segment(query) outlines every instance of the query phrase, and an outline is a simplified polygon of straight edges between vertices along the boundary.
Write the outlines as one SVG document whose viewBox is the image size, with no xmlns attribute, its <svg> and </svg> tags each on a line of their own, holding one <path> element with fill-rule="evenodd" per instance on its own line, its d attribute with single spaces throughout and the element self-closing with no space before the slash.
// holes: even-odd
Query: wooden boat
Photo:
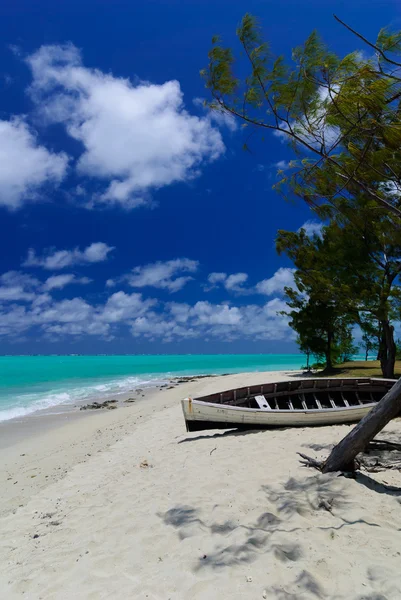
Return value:
<svg viewBox="0 0 401 600">
<path fill-rule="evenodd" d="M 291 426 L 307 426 L 336 424 L 357 422 L 368 413 L 371 409 L 394 385 L 396 380 L 372 378 L 308 378 L 302 379 L 257 385 L 230 390 L 201 397 L 183 399 L 182 405 L 187 431 L 210 429 L 242 428 L 243 429 Z"/>
</svg>

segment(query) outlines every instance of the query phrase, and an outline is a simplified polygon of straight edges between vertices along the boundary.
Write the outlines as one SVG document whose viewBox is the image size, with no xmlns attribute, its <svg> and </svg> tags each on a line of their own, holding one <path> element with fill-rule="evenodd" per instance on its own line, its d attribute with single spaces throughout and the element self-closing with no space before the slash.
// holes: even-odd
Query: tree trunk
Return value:
<svg viewBox="0 0 401 600">
<path fill-rule="evenodd" d="M 327 345 L 325 354 L 326 358 L 326 368 L 328 369 L 332 369 L 332 363 L 331 350 L 332 334 L 330 330 L 328 333 L 327 331 Z"/>
<path fill-rule="evenodd" d="M 366 346 L 365 357 L 365 361 L 368 361 L 368 356 L 369 348 L 370 347 Z"/>
<path fill-rule="evenodd" d="M 354 470 L 354 460 L 357 454 L 363 450 L 367 445 L 385 426 L 388 422 L 399 414 L 401 410 L 401 379 L 399 379 L 391 389 L 356 426 L 352 431 L 335 446 L 325 463 L 322 470 L 325 473 L 335 471 L 341 471 Z"/>
<path fill-rule="evenodd" d="M 396 354 L 396 345 L 394 341 L 394 327 L 387 321 L 382 321 L 382 335 L 380 355 L 380 360 L 383 377 L 388 378 L 394 378 L 394 370 Z"/>
</svg>

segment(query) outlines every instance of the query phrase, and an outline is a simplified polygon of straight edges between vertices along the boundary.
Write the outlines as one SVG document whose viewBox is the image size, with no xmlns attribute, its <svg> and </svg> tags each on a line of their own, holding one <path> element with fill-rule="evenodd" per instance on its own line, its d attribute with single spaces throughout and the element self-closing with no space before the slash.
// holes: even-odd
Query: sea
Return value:
<svg viewBox="0 0 401 600">
<path fill-rule="evenodd" d="M 7 356 L 0 356 L 0 422 L 34 413 L 41 410 L 57 407 L 61 413 L 69 406 L 86 401 L 96 400 L 128 392 L 138 387 L 144 388 L 166 383 L 173 377 L 206 374 L 215 374 L 300 369 L 307 362 L 303 354 L 239 354 L 197 355 L 129 355 Z"/>
</svg>

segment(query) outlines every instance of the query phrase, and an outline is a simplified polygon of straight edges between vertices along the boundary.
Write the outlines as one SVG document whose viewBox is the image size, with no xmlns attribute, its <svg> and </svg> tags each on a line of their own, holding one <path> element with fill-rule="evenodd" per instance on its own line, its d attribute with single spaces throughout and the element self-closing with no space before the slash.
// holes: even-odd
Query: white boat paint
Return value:
<svg viewBox="0 0 401 600">
<path fill-rule="evenodd" d="M 290 381 L 284 381 L 229 390 L 192 399 L 186 398 L 182 400 L 182 408 L 188 431 L 216 428 L 256 428 L 284 426 L 297 427 L 350 423 L 359 421 L 369 412 L 394 384 L 394 380 L 374 378 L 357 378 L 329 378 L 301 379 Z"/>
<path fill-rule="evenodd" d="M 362 406 L 351 406 L 342 408 L 299 410 L 292 410 L 256 409 L 232 406 L 228 407 L 216 404 L 186 398 L 182 400 L 183 413 L 186 421 L 209 421 L 219 423 L 231 423 L 240 425 L 281 426 L 306 426 L 310 425 L 351 423 L 362 419 L 376 403 L 366 404 Z"/>
</svg>

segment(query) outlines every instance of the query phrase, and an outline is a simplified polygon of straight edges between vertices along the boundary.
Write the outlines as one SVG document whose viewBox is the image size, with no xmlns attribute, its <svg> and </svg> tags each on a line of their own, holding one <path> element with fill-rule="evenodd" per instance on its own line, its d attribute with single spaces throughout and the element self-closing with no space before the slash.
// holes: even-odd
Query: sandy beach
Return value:
<svg viewBox="0 0 401 600">
<path fill-rule="evenodd" d="M 401 474 L 395 470 L 372 474 L 358 473 L 356 481 L 334 474 L 323 476 L 301 465 L 297 451 L 323 458 L 351 426 L 243 432 L 225 431 L 186 432 L 180 405 L 181 397 L 295 376 L 269 372 L 206 378 L 151 392 L 134 403 L 121 404 L 117 410 L 70 412 L 63 416 L 50 414 L 7 423 L 0 430 L 2 460 L 0 510 L 0 598 L 67 599 L 209 600 L 214 599 L 306 599 L 359 600 L 400 599 L 401 593 L 400 559 L 401 555 Z M 401 421 L 393 421 L 380 435 L 400 439 Z"/>
</svg>

